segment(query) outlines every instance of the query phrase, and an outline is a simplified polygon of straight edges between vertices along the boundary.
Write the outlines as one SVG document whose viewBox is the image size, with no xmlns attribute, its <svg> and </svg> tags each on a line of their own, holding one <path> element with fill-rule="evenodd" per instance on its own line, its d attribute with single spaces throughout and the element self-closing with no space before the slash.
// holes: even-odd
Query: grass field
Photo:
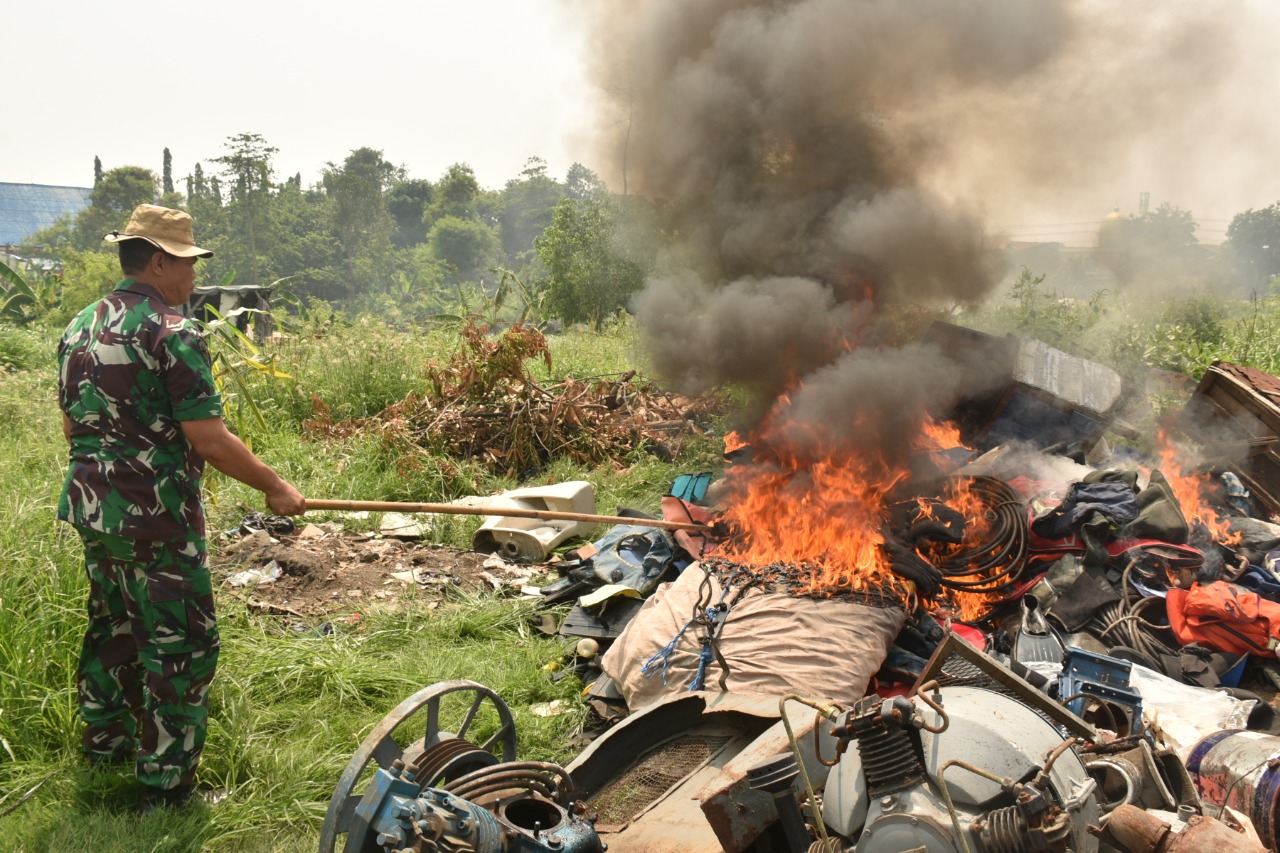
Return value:
<svg viewBox="0 0 1280 853">
<path fill-rule="evenodd" d="M 553 682 L 542 666 L 563 656 L 568 644 L 529 629 L 530 606 L 508 598 L 458 599 L 432 612 L 409 604 L 392 612 L 372 613 L 330 635 L 299 633 L 277 618 L 259 615 L 227 595 L 219 599 L 223 647 L 210 702 L 211 731 L 198 778 L 201 787 L 226 793 L 221 803 L 139 818 L 129 812 L 137 791 L 129 773 L 85 768 L 81 761 L 74 679 L 87 588 L 77 536 L 53 518 L 66 460 L 56 403 L 52 350 L 56 335 L 0 329 L 0 352 L 10 369 L 0 369 L 0 814 L 13 807 L 36 783 L 45 782 L 28 800 L 0 820 L 0 851 L 315 851 L 325 808 L 339 775 L 369 729 L 402 699 L 435 681 L 473 679 L 495 689 L 510 705 L 520 734 L 520 758 L 565 761 L 577 751 L 566 743 L 584 717 L 574 678 Z M 311 497 L 436 500 L 515 487 L 515 481 L 464 463 L 398 466 L 397 451 L 369 438 L 319 444 L 298 437 L 313 395 L 342 416 L 365 416 L 423 387 L 423 369 L 457 344 L 447 331 L 413 336 L 359 323 L 323 335 L 296 339 L 280 346 L 280 368 L 296 376 L 296 383 L 260 381 L 250 390 L 267 424 L 248 433 L 256 451 Z M 621 504 L 653 511 L 679 465 L 641 456 L 589 473 L 602 512 Z M 573 334 L 552 338 L 553 374 L 595 375 L 641 367 L 629 329 L 599 335 Z M 234 527 L 247 509 L 263 509 L 258 495 L 235 482 L 214 476 L 210 501 L 211 529 Z M 535 717 L 530 704 L 563 699 L 577 710 L 563 716 Z M 481 519 L 461 519 L 449 528 L 450 544 L 465 545 Z M 539 475 L 542 481 L 582 478 L 585 472 L 555 463 Z M 688 449 L 687 462 L 704 467 L 717 451 L 708 440 Z"/>
</svg>

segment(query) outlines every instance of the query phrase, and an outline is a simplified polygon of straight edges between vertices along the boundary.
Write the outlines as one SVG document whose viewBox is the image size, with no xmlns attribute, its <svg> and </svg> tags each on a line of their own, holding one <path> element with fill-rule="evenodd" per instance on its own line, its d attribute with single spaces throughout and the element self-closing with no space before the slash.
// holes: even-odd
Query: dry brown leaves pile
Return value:
<svg viewBox="0 0 1280 853">
<path fill-rule="evenodd" d="M 706 398 L 692 398 L 661 391 L 632 371 L 610 377 L 540 383 L 526 365 L 536 357 L 551 370 L 551 356 L 542 333 L 532 326 L 513 325 L 495 338 L 490 336 L 488 327 L 471 323 L 463 329 L 463 345 L 447 364 L 428 366 L 432 390 L 424 395 L 411 394 L 373 417 L 336 422 L 328 418 L 322 403 L 316 401 L 316 417 L 303 424 L 306 434 L 317 437 L 344 437 L 373 432 L 392 444 L 404 442 L 452 457 L 478 459 L 500 473 L 517 473 L 541 466 L 552 458 L 566 457 L 581 465 L 595 465 L 641 450 L 665 459 L 673 458 L 685 436 L 702 431 L 695 421 L 711 412 L 715 405 Z"/>
</svg>

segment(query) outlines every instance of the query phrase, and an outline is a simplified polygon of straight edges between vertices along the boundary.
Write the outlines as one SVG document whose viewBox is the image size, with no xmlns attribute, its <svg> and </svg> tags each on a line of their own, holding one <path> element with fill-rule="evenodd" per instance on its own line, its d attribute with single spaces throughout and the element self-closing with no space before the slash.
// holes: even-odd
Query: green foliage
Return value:
<svg viewBox="0 0 1280 853">
<path fill-rule="evenodd" d="M 63 263 L 60 278 L 60 291 L 56 302 L 42 319 L 43 323 L 52 329 L 59 331 L 83 308 L 108 293 L 122 277 L 117 255 L 113 252 L 68 250 L 61 253 Z"/>
<path fill-rule="evenodd" d="M 392 242 L 399 248 L 406 248 L 425 242 L 427 231 L 424 217 L 434 198 L 434 187 L 430 181 L 423 179 L 407 179 L 397 183 L 388 190 L 385 196 L 385 201 L 388 211 L 396 221 L 396 231 Z"/>
<path fill-rule="evenodd" d="M 566 198 L 555 207 L 552 225 L 536 241 L 537 252 L 547 271 L 547 296 L 551 311 L 567 322 L 591 322 L 598 331 L 608 318 L 625 306 L 630 296 L 642 286 L 647 271 L 645 266 L 626 251 L 620 238 L 618 207 L 606 198 L 589 198 L 581 200 Z"/>
<path fill-rule="evenodd" d="M 5 318 L 12 322 L 27 324 L 39 321 L 59 305 L 61 293 L 61 283 L 57 274 L 51 270 L 24 268 L 0 262 L 0 318 Z"/>
<path fill-rule="evenodd" d="M 431 204 L 425 212 L 423 222 L 430 228 L 438 220 L 447 216 L 466 220 L 476 217 L 476 203 L 480 193 L 479 183 L 472 168 L 464 163 L 458 163 L 450 166 L 446 172 L 435 185 Z"/>
<path fill-rule="evenodd" d="M 1169 204 L 1162 204 L 1155 210 L 1142 215 L 1106 221 L 1099 235 L 1099 247 L 1104 250 L 1103 260 L 1121 284 L 1128 285 L 1140 280 L 1163 282 L 1166 287 L 1175 282 L 1182 284 L 1194 283 L 1206 270 L 1208 258 L 1197 246 L 1198 241 L 1195 235 L 1198 226 L 1190 212 Z"/>
<path fill-rule="evenodd" d="M 260 245 L 265 247 L 268 241 L 270 194 L 273 171 L 271 159 L 278 150 L 257 133 L 241 133 L 229 138 L 224 145 L 225 154 L 212 159 L 223 167 L 223 176 L 228 179 L 232 188 L 227 220 L 231 223 L 226 244 L 219 246 L 229 267 L 241 271 L 250 284 L 262 282 L 268 267 L 260 253 Z"/>
<path fill-rule="evenodd" d="M 61 221 L 35 237 L 57 251 L 66 272 L 59 288 L 61 303 L 34 313 L 55 326 L 101 293 L 118 274 L 105 274 L 113 261 L 94 262 L 86 252 L 110 258 L 101 235 L 126 223 L 129 211 L 141 201 L 154 201 L 185 209 L 193 216 L 197 241 L 215 254 L 198 268 L 199 285 L 233 276 L 238 283 L 258 284 L 288 276 L 303 306 L 327 300 L 341 312 L 372 312 L 393 323 L 457 322 L 476 312 L 493 322 L 515 319 L 541 321 L 558 314 L 569 322 L 587 321 L 600 328 L 621 309 L 653 264 L 661 233 L 655 207 L 639 200 L 614 198 L 597 175 L 576 162 L 561 182 L 549 175 L 546 164 L 535 156 L 499 191 L 484 189 L 467 163 L 454 163 L 435 181 L 412 178 L 372 147 L 355 149 L 340 163 L 329 163 L 319 184 L 303 188 L 300 175 L 275 183 L 273 160 L 278 150 L 258 133 L 240 133 L 227 138 L 209 173 L 199 161 L 182 182 L 185 193 L 176 192 L 171 155 L 166 148 L 163 177 L 139 167 L 122 167 L 97 176 L 92 202 L 78 217 Z M 557 205 L 567 198 L 577 205 L 555 224 Z M 554 274 L 544 259 L 553 258 L 558 266 Z"/>
<path fill-rule="evenodd" d="M 478 271 L 492 266 L 500 244 L 497 235 L 492 227 L 476 219 L 466 219 L 453 215 L 446 215 L 436 220 L 428 234 L 428 245 L 433 256 L 447 264 L 452 268 L 455 281 L 472 280 Z"/>
<path fill-rule="evenodd" d="M 389 283 L 354 298 L 349 302 L 355 314 L 375 316 L 391 327 L 427 326 L 457 319 L 458 289 L 450 281 L 450 269 L 445 263 L 435 258 L 426 246 L 420 246 L 410 250 L 402 250 L 397 253 L 397 262 Z"/>
<path fill-rule="evenodd" d="M 504 268 L 496 268 L 490 271 L 500 275 L 500 280 L 493 299 L 494 315 L 515 299 L 519 299 L 522 306 L 514 319 L 515 324 L 541 324 L 545 319 L 545 305 L 548 297 L 545 291 L 527 283 L 516 273 Z M 489 322 L 497 322 L 496 315 Z"/>
<path fill-rule="evenodd" d="M 151 170 L 136 166 L 123 166 L 111 170 L 105 173 L 101 181 L 95 184 L 90 194 L 91 206 L 99 210 L 116 214 L 123 214 L 126 222 L 130 212 L 139 204 L 151 202 L 156 198 L 158 184 L 156 176 Z"/>
<path fill-rule="evenodd" d="M 173 180 L 172 167 L 172 156 L 168 147 L 164 147 L 163 152 L 162 181 L 162 194 L 171 194 L 175 192 Z"/>
<path fill-rule="evenodd" d="M 331 237 L 331 209 L 327 199 L 320 191 L 305 191 L 295 184 L 287 184 L 276 193 L 268 197 L 271 207 L 269 238 L 264 247 L 264 268 L 269 278 L 289 277 L 294 282 L 291 286 L 298 294 L 312 298 L 331 300 L 350 298 L 349 281 L 344 275 L 341 245 Z"/>
<path fill-rule="evenodd" d="M 250 444 L 250 431 L 253 426 L 265 429 L 267 425 L 250 377 L 263 377 L 269 381 L 289 381 L 294 378 L 277 367 L 277 356 L 263 352 L 261 348 L 211 306 L 206 306 L 206 311 L 213 316 L 211 320 L 193 320 L 201 329 L 210 351 L 215 381 L 223 399 L 224 419 Z"/>
<path fill-rule="evenodd" d="M 597 174 L 580 163 L 576 162 L 570 166 L 566 174 L 565 185 L 565 194 L 570 198 L 581 201 L 596 198 L 603 198 L 607 193 L 607 187 Z"/>
<path fill-rule="evenodd" d="M 1013 283 L 1005 305 L 995 311 L 991 319 L 991 324 L 995 330 L 1029 335 L 1061 349 L 1072 351 L 1082 336 L 1102 318 L 1108 295 L 1105 290 L 1097 292 L 1087 301 L 1068 298 L 1044 289 L 1045 275 L 1035 275 L 1024 266 Z"/>
<path fill-rule="evenodd" d="M 54 357 L 47 334 L 35 329 L 18 327 L 0 320 L 0 373 L 30 370 L 39 366 L 47 365 Z"/>
<path fill-rule="evenodd" d="M 507 257 L 517 259 L 533 252 L 535 239 L 551 224 L 554 208 L 565 193 L 564 187 L 548 175 L 545 160 L 535 157 L 528 160 L 520 178 L 508 181 L 501 195 L 501 211 L 499 215 L 502 248 Z"/>
<path fill-rule="evenodd" d="M 1197 380 L 1216 359 L 1251 366 L 1272 374 L 1280 374 L 1280 297 L 1256 298 L 1246 302 L 1227 302 L 1199 296 L 1165 303 L 1150 319 L 1131 319 L 1113 335 L 1113 360 L 1120 366 L 1148 366 L 1184 374 Z"/>
<path fill-rule="evenodd" d="M 1223 246 L 1233 266 L 1248 286 L 1257 290 L 1263 289 L 1272 277 L 1280 273 L 1280 201 L 1267 207 L 1257 210 L 1250 209 L 1235 216 L 1229 224 Z"/>
<path fill-rule="evenodd" d="M 340 168 L 330 163 L 324 174 L 324 186 L 330 200 L 332 231 L 343 251 L 347 293 L 356 294 L 363 288 L 379 286 L 378 279 L 390 273 L 391 238 L 395 230 L 395 222 L 384 201 L 384 191 L 403 177 L 403 171 L 383 159 L 382 152 L 367 147 L 352 151 Z"/>
</svg>

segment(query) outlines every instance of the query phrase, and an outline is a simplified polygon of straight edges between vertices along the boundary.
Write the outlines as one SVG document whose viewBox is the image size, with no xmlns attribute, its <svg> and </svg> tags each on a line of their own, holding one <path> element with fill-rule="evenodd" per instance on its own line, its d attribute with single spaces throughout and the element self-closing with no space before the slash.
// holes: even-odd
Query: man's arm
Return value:
<svg viewBox="0 0 1280 853">
<path fill-rule="evenodd" d="M 305 500 L 300 492 L 254 455 L 239 438 L 229 432 L 221 417 L 179 421 L 184 434 L 194 450 L 216 469 L 264 493 L 269 507 L 274 513 L 282 515 L 299 515 L 305 512 Z"/>
<path fill-rule="evenodd" d="M 68 443 L 71 443 L 73 424 L 72 420 L 65 411 L 62 414 L 62 424 L 64 436 Z"/>
</svg>

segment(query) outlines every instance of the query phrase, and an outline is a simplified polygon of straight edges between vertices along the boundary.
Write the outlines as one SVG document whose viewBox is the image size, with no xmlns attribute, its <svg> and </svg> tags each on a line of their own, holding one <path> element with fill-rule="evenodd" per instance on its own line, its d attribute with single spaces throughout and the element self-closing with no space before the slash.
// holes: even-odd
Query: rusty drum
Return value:
<svg viewBox="0 0 1280 853">
<path fill-rule="evenodd" d="M 1204 802 L 1218 806 L 1228 805 L 1244 813 L 1253 823 L 1263 843 L 1270 849 L 1276 849 L 1280 828 L 1280 815 L 1277 808 L 1280 803 L 1280 737 L 1248 730 L 1226 730 L 1205 737 L 1194 746 L 1187 762 L 1187 768 L 1198 789 Z"/>
</svg>

